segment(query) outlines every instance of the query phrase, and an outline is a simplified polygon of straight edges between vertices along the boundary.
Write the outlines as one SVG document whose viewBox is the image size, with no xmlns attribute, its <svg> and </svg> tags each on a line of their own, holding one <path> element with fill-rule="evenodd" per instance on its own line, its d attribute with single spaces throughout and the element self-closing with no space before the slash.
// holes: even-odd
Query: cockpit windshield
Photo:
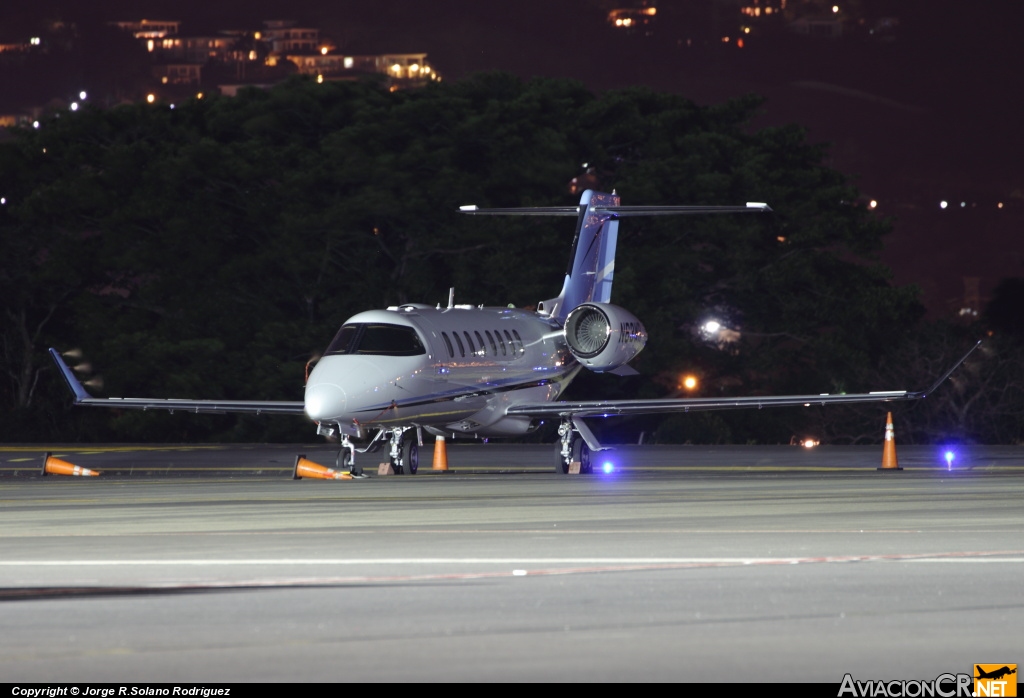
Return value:
<svg viewBox="0 0 1024 698">
<path fill-rule="evenodd" d="M 326 350 L 325 355 L 357 354 L 362 355 L 395 356 L 412 356 L 426 354 L 425 349 L 416 332 L 412 327 L 388 324 L 368 324 L 345 324 L 339 331 Z"/>
</svg>

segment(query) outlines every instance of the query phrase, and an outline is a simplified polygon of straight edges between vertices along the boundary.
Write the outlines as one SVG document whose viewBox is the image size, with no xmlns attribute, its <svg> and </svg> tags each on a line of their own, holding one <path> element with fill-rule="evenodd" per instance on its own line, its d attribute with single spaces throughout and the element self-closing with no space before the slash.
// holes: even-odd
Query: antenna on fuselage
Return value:
<svg viewBox="0 0 1024 698">
<path fill-rule="evenodd" d="M 454 305 L 454 300 L 455 288 L 451 287 L 449 291 L 449 297 L 448 302 L 447 309 L 453 309 Z"/>
</svg>

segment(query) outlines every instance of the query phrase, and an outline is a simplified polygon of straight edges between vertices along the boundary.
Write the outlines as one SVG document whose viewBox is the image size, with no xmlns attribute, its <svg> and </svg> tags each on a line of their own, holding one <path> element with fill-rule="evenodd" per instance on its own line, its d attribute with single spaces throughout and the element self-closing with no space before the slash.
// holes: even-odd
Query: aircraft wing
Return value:
<svg viewBox="0 0 1024 698">
<path fill-rule="evenodd" d="M 74 404 L 84 406 L 129 409 L 180 411 L 199 413 L 290 414 L 297 415 L 304 415 L 304 401 L 251 401 L 131 398 L 95 398 L 90 395 L 71 370 L 56 349 L 50 348 L 49 352 L 60 370 L 67 384 L 74 396 Z"/>
<path fill-rule="evenodd" d="M 509 415 L 521 415 L 535 417 L 571 416 L 580 417 L 604 417 L 655 413 L 688 412 L 792 406 L 806 406 L 876 402 L 890 402 L 922 399 L 936 390 L 968 357 L 981 344 L 980 340 L 958 361 L 927 389 L 913 392 L 904 390 L 872 392 L 866 393 L 772 396 L 627 400 L 569 401 L 512 405 L 505 411 Z"/>
</svg>

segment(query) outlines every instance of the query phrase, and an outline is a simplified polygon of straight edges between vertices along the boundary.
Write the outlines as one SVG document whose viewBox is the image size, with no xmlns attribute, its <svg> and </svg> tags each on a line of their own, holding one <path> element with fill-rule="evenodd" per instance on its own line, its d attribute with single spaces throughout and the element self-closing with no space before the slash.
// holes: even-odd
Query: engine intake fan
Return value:
<svg viewBox="0 0 1024 698">
<path fill-rule="evenodd" d="M 571 311 L 565 320 L 564 333 L 567 344 L 574 357 L 583 365 L 596 372 L 610 371 L 630 361 L 644 348 L 648 336 L 641 322 L 629 312 L 620 307 L 605 303 L 585 303 Z"/>
</svg>

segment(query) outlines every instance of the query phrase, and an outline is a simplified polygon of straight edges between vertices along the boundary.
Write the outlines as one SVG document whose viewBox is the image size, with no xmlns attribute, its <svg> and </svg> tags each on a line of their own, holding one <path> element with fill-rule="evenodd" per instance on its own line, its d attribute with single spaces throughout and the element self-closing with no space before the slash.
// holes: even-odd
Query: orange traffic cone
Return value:
<svg viewBox="0 0 1024 698">
<path fill-rule="evenodd" d="M 882 466 L 877 470 L 903 470 L 898 465 L 892 419 L 892 413 L 888 411 L 885 430 Z"/>
<path fill-rule="evenodd" d="M 433 457 L 432 470 L 437 471 L 448 471 L 448 465 L 445 436 L 437 436 L 435 442 Z"/>
<path fill-rule="evenodd" d="M 73 476 L 100 476 L 100 472 L 78 466 L 58 458 L 52 456 L 48 451 L 44 456 L 44 461 L 41 475 L 54 474 Z"/>
<path fill-rule="evenodd" d="M 306 459 L 305 455 L 297 455 L 293 472 L 293 479 L 300 479 L 305 478 L 334 480 L 341 479 L 345 480 L 352 479 L 351 473 L 345 472 L 340 472 L 326 467 Z"/>
</svg>

